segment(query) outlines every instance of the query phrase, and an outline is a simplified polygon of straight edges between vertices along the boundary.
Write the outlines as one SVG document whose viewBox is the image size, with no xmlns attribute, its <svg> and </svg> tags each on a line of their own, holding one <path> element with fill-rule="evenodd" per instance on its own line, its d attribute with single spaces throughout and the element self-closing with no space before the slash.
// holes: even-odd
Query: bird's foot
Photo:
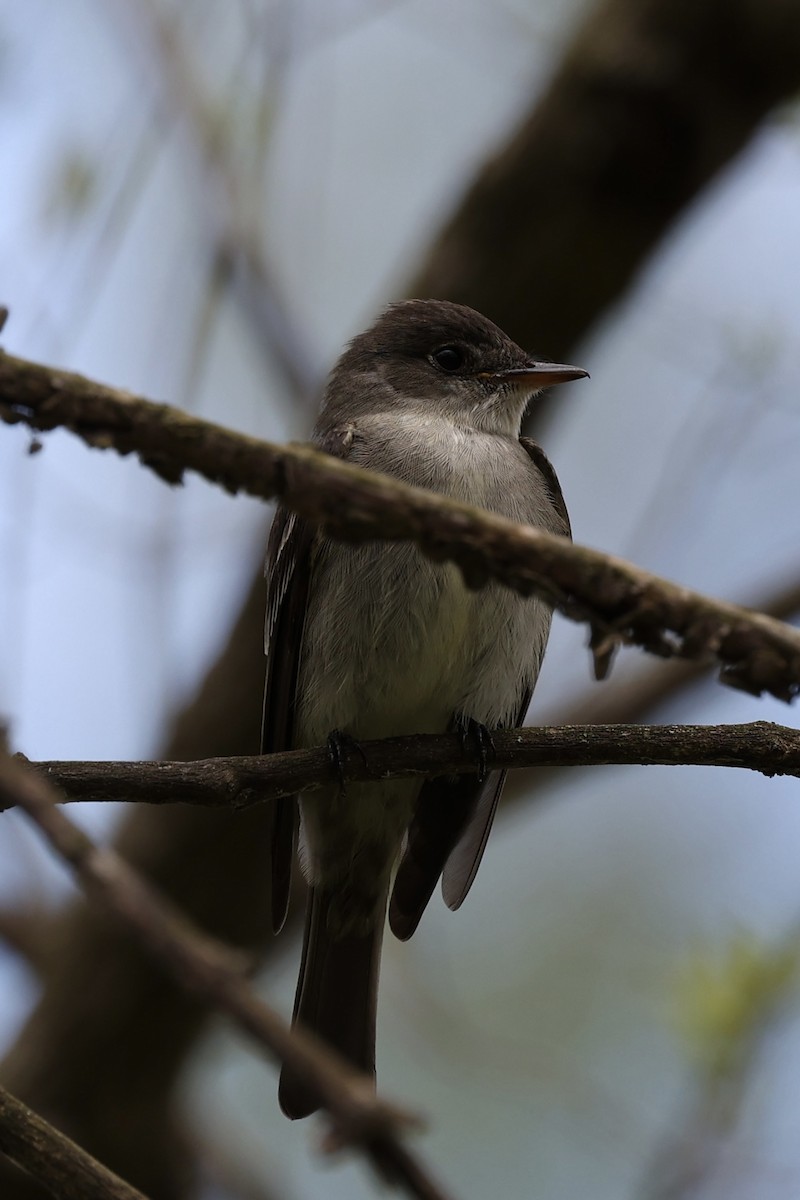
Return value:
<svg viewBox="0 0 800 1200">
<path fill-rule="evenodd" d="M 346 783 L 345 770 L 348 753 L 357 752 L 361 758 L 365 768 L 369 768 L 365 752 L 361 744 L 352 736 L 340 730 L 332 730 L 327 737 L 327 746 L 332 764 L 338 776 L 340 789 L 344 792 Z"/>
<path fill-rule="evenodd" d="M 472 749 L 477 756 L 479 767 L 479 782 L 483 783 L 487 777 L 489 757 L 497 754 L 491 732 L 487 726 L 471 718 L 459 716 L 456 721 L 456 730 L 458 734 L 462 749 L 465 753 Z"/>
</svg>

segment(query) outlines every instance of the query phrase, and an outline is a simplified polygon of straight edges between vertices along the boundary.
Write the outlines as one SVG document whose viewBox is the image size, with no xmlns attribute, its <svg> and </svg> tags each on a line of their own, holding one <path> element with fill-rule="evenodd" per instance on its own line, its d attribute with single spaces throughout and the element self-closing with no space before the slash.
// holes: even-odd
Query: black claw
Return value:
<svg viewBox="0 0 800 1200">
<path fill-rule="evenodd" d="M 354 751 L 358 753 L 365 767 L 368 767 L 365 751 L 360 743 L 350 735 L 340 730 L 332 730 L 327 738 L 327 745 L 333 766 L 338 776 L 340 788 L 344 792 L 346 782 L 345 771 L 347 755 Z"/>
<path fill-rule="evenodd" d="M 479 767 L 479 783 L 483 784 L 488 774 L 488 765 L 489 757 L 497 755 L 491 732 L 487 726 L 471 718 L 460 717 L 457 721 L 457 730 L 463 751 L 468 752 L 471 748 L 477 755 Z"/>
</svg>

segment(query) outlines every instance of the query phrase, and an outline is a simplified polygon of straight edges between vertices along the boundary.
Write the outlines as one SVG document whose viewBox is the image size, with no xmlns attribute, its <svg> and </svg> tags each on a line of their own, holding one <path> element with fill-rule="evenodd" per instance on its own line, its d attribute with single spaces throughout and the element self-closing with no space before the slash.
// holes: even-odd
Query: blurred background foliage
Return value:
<svg viewBox="0 0 800 1200">
<path fill-rule="evenodd" d="M 530 421 L 561 475 L 577 538 L 709 592 L 792 616 L 800 609 L 799 478 L 800 16 L 788 0 L 400 0 L 0 0 L 0 257 L 7 346 L 276 440 L 306 436 L 325 372 L 341 345 L 386 302 L 406 294 L 441 295 L 479 307 L 532 349 L 588 367 L 592 383 L 538 407 Z M 381 1086 L 431 1114 L 425 1150 L 457 1194 L 604 1200 L 795 1196 L 800 1188 L 797 980 L 800 818 L 796 782 L 694 768 L 534 772 L 515 780 L 469 904 L 454 917 L 435 904 L 411 944 L 387 943 L 379 1037 Z M 34 457 L 22 428 L 0 434 L 0 705 L 17 747 L 33 758 L 193 757 L 253 750 L 260 716 L 262 589 L 258 581 L 268 515 L 257 502 L 229 498 L 195 478 L 171 492 L 131 461 L 97 453 L 56 432 Z M 5 815 L 0 849 L 2 1080 L 157 1200 L 369 1197 L 375 1188 L 358 1163 L 319 1164 L 311 1126 L 287 1124 L 277 1110 L 274 1075 L 222 1026 L 173 991 L 112 928 L 82 905 L 16 814 Z M 289 934 L 273 948 L 267 936 L 264 814 L 124 811 L 94 804 L 78 816 L 149 872 L 207 927 L 258 954 L 264 991 L 289 1011 L 298 947 Z M 583 630 L 557 621 L 530 720 L 792 720 L 784 707 L 724 690 L 702 674 L 624 652 L 607 684 L 591 683 Z M 10 1170 L 1 1193 L 14 1200 L 41 1194 Z"/>
</svg>

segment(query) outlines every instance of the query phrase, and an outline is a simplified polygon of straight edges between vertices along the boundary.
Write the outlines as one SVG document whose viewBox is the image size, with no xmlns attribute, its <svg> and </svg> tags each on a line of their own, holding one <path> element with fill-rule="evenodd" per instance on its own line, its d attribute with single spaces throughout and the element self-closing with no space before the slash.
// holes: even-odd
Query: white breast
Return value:
<svg viewBox="0 0 800 1200">
<path fill-rule="evenodd" d="M 456 566 L 429 562 L 410 543 L 372 543 L 354 547 L 325 541 L 315 563 L 300 677 L 299 731 L 301 744 L 318 744 L 335 727 L 362 738 L 444 730 L 456 711 L 490 726 L 516 720 L 521 695 L 535 680 L 549 631 L 550 609 L 536 598 L 525 599 L 494 583 L 476 593 L 466 589 Z M 524 522 L 557 528 L 550 499 L 523 447 L 509 439 L 461 430 L 444 421 L 398 418 L 387 438 L 385 429 L 352 457 L 399 477 Z"/>
</svg>

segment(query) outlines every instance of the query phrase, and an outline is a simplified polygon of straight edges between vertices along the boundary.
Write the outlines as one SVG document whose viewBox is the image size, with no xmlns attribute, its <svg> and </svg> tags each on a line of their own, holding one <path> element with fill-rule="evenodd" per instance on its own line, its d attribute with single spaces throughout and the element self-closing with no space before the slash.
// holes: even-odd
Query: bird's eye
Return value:
<svg viewBox="0 0 800 1200">
<path fill-rule="evenodd" d="M 464 355 L 461 349 L 456 346 L 444 346 L 434 351 L 431 356 L 432 362 L 442 370 L 449 373 L 453 373 L 459 370 L 464 364 Z"/>
</svg>

